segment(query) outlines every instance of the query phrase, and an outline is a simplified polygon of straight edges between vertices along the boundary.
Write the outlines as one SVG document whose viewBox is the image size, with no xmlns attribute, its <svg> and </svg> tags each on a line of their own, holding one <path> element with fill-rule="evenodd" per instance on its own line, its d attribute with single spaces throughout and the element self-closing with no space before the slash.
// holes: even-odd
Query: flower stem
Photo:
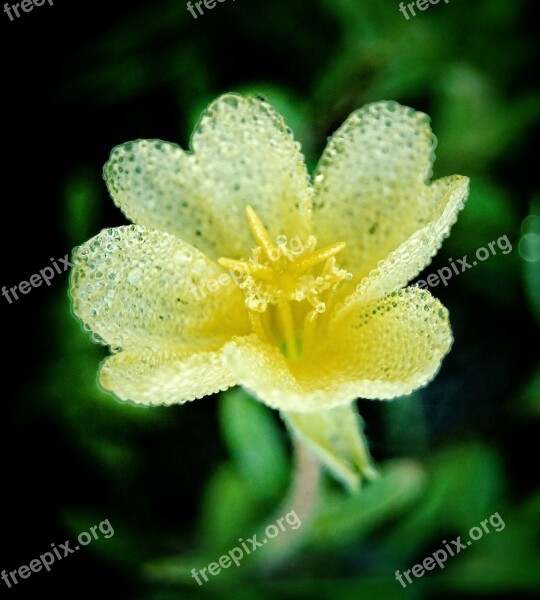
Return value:
<svg viewBox="0 0 540 600">
<path fill-rule="evenodd" d="M 294 510 L 303 521 L 309 519 L 315 507 L 318 496 L 321 470 L 319 461 L 316 457 L 308 448 L 305 443 L 295 436 L 293 437 L 295 462 L 294 467 L 293 482 L 288 503 L 290 510 Z"/>
<path fill-rule="evenodd" d="M 317 503 L 321 471 L 320 463 L 316 457 L 300 439 L 294 435 L 293 439 L 294 449 L 294 467 L 292 485 L 288 496 L 279 511 L 279 517 L 285 517 L 291 513 L 295 513 L 297 521 L 302 525 L 300 529 L 293 529 L 289 527 L 280 533 L 279 537 L 274 539 L 264 555 L 264 561 L 259 564 L 260 572 L 269 577 L 286 564 L 288 559 L 300 548 L 302 538 L 301 531 L 307 529 L 308 523 L 312 516 Z"/>
</svg>

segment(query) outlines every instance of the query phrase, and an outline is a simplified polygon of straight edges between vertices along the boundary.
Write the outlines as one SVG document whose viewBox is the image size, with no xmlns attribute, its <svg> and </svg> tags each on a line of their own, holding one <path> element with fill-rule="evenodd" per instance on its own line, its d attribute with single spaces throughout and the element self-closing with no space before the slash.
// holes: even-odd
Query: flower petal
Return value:
<svg viewBox="0 0 540 600">
<path fill-rule="evenodd" d="M 347 247 L 340 257 L 340 266 L 349 270 L 359 279 L 364 276 L 417 230 L 432 220 L 439 200 L 426 193 L 426 184 L 431 176 L 436 140 L 430 129 L 428 116 L 393 102 L 377 102 L 352 113 L 330 140 L 321 158 L 314 177 L 314 232 L 322 246 L 341 241 L 347 242 Z"/>
<path fill-rule="evenodd" d="M 330 323 L 328 336 L 321 339 L 317 348 L 297 363 L 289 363 L 277 348 L 269 346 L 254 336 L 238 338 L 226 344 L 224 350 L 228 363 L 238 382 L 267 404 L 280 410 L 300 412 L 323 410 L 350 403 L 355 398 L 387 399 L 406 394 L 428 383 L 435 375 L 445 354 L 449 351 L 452 341 L 447 311 L 438 300 L 425 291 L 414 288 L 406 288 L 377 301 L 369 303 L 358 303 L 339 313 Z"/>
<path fill-rule="evenodd" d="M 307 172 L 299 147 L 281 116 L 267 103 L 252 97 L 226 94 L 210 105 L 203 115 L 191 141 L 193 153 L 184 152 L 180 147 L 157 140 L 139 140 L 115 148 L 103 172 L 114 201 L 133 222 L 172 233 L 192 244 L 216 260 L 220 255 L 235 258 L 248 257 L 254 241 L 248 226 L 245 209 L 249 203 L 267 227 L 273 242 L 279 234 L 304 237 L 310 233 L 311 194 Z"/>
<path fill-rule="evenodd" d="M 424 269 L 431 261 L 448 235 L 452 226 L 456 222 L 458 213 L 462 209 L 468 193 L 468 178 L 459 176 L 441 178 L 426 188 L 429 201 L 435 208 L 436 214 L 428 224 L 419 229 L 408 239 L 378 264 L 377 268 L 372 271 L 362 280 L 353 294 L 347 299 L 346 303 L 354 302 L 358 299 L 369 301 L 383 296 L 404 286 Z"/>
<path fill-rule="evenodd" d="M 99 379 L 102 387 L 116 395 L 120 400 L 129 400 L 143 404 L 152 405 L 182 403 L 225 390 L 236 383 L 220 352 L 192 352 L 147 349 L 124 351 L 109 357 L 102 363 Z"/>
<path fill-rule="evenodd" d="M 409 287 L 392 293 L 376 301 L 365 303 L 358 301 L 334 315 L 329 325 L 328 344 L 332 351 L 330 356 L 324 355 L 324 366 L 339 380 L 354 384 L 358 396 L 373 399 L 387 399 L 407 394 L 431 381 L 439 369 L 443 358 L 450 349 L 453 339 L 446 308 L 428 292 L 414 287 Z"/>
<path fill-rule="evenodd" d="M 272 407 L 282 410 L 301 410 L 306 396 L 306 392 L 295 378 L 285 358 L 278 348 L 265 343 L 253 333 L 252 335 L 237 338 L 225 345 L 224 352 L 228 365 L 239 383 L 260 400 Z M 317 397 L 319 393 L 316 387 L 309 391 Z M 311 411 L 319 407 L 317 403 L 311 402 Z"/>
<path fill-rule="evenodd" d="M 105 230 L 75 250 L 73 260 L 75 264 L 71 276 L 71 293 L 74 311 L 85 326 L 113 348 L 140 346 L 197 347 L 201 349 L 214 349 L 235 334 L 249 331 L 243 295 L 230 280 L 227 286 L 219 285 L 219 277 L 224 276 L 225 270 L 196 249 L 171 235 L 139 226 L 127 226 Z M 215 281 L 214 294 L 206 286 L 211 279 Z"/>
<path fill-rule="evenodd" d="M 353 403 L 328 410 L 308 412 L 283 412 L 282 415 L 296 436 L 303 440 L 325 466 L 338 478 L 343 481 L 352 489 L 358 489 L 362 477 L 374 478 L 376 473 L 371 463 L 368 448 L 362 432 L 363 424 Z"/>
</svg>

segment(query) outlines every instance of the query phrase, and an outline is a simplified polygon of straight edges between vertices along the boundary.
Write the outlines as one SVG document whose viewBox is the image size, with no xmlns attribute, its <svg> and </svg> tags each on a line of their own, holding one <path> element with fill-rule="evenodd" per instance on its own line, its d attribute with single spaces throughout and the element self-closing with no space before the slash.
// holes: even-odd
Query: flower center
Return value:
<svg viewBox="0 0 540 600">
<path fill-rule="evenodd" d="M 335 255 L 344 249 L 346 245 L 343 241 L 316 251 L 317 239 L 310 235 L 304 244 L 297 236 L 289 239 L 283 235 L 278 237 L 274 246 L 264 225 L 251 207 L 247 206 L 246 210 L 249 225 L 258 246 L 253 249 L 251 258 L 246 261 L 223 258 L 218 259 L 219 264 L 241 275 L 243 279 L 239 286 L 243 290 L 253 329 L 262 339 L 278 345 L 285 356 L 292 361 L 296 360 L 312 346 L 315 330 L 321 319 L 321 315 L 326 312 L 334 291 L 341 281 L 351 279 L 352 275 L 336 265 Z"/>
</svg>

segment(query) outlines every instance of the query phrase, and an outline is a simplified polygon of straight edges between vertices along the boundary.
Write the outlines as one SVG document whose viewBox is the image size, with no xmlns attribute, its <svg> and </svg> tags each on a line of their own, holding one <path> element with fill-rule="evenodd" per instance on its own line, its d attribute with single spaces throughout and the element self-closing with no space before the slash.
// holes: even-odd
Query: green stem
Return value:
<svg viewBox="0 0 540 600">
<path fill-rule="evenodd" d="M 302 441 L 295 436 L 293 439 L 295 462 L 293 483 L 288 503 L 290 510 L 294 510 L 302 520 L 309 520 L 317 502 L 321 471 L 320 462 Z"/>
<path fill-rule="evenodd" d="M 278 570 L 298 549 L 303 538 L 302 531 L 308 528 L 317 502 L 320 482 L 321 468 L 319 461 L 300 439 L 295 436 L 293 440 L 294 446 L 294 468 L 292 485 L 288 496 L 279 512 L 279 518 L 286 517 L 289 513 L 294 512 L 301 524 L 296 530 L 288 527 L 268 545 L 263 559 L 262 552 L 259 568 L 268 577 Z"/>
</svg>

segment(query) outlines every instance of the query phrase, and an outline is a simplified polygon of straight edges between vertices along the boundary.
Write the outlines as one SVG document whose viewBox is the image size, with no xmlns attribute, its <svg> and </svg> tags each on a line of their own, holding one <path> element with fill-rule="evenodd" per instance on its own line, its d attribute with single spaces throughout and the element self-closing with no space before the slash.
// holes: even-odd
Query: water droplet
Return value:
<svg viewBox="0 0 540 600">
<path fill-rule="evenodd" d="M 193 255 L 190 251 L 186 249 L 181 249 L 183 250 L 177 250 L 174 254 L 174 261 L 180 264 L 186 264 L 192 261 Z"/>
<path fill-rule="evenodd" d="M 193 267 L 193 273 L 197 275 L 201 275 L 205 272 L 206 268 L 205 260 L 201 259 L 197 259 Z"/>
<path fill-rule="evenodd" d="M 130 284 L 135 285 L 139 283 L 142 277 L 142 270 L 139 268 L 133 268 L 129 273 L 127 277 L 127 280 Z"/>
<path fill-rule="evenodd" d="M 231 95 L 225 98 L 225 103 L 232 107 L 233 108 L 238 108 L 238 100 L 235 96 Z M 210 109 L 208 112 L 207 110 L 207 114 L 210 115 L 211 111 Z"/>
</svg>

